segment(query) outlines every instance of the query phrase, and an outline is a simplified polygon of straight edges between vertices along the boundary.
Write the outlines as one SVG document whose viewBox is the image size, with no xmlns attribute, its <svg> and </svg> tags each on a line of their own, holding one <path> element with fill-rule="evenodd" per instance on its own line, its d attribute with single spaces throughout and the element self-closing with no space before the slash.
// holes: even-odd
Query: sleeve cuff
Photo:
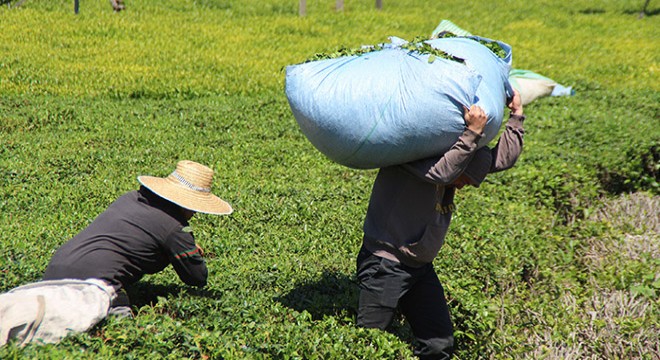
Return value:
<svg viewBox="0 0 660 360">
<path fill-rule="evenodd" d="M 523 123 L 526 118 L 526 116 L 524 115 L 510 115 L 508 122 L 508 124 L 512 126 L 517 128 L 521 128 L 523 127 Z"/>
<path fill-rule="evenodd" d="M 466 128 L 463 133 L 462 136 L 463 139 L 466 144 L 475 144 L 479 142 L 479 140 L 484 136 L 481 134 L 479 134 L 473 131 L 468 128 Z"/>
</svg>

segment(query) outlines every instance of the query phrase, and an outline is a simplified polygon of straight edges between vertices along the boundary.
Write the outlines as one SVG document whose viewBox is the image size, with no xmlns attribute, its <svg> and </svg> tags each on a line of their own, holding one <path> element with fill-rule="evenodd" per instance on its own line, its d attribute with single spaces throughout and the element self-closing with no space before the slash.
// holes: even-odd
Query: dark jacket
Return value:
<svg viewBox="0 0 660 360">
<path fill-rule="evenodd" d="M 162 271 L 168 264 L 172 264 L 180 279 L 186 284 L 196 286 L 205 286 L 207 281 L 207 267 L 195 243 L 191 228 L 181 212 L 181 208 L 174 204 L 161 198 L 142 186 L 139 191 L 133 191 L 125 194 L 116 200 L 85 229 L 58 249 L 52 258 L 44 274 L 44 280 L 63 279 L 67 278 L 80 279 L 95 278 L 105 280 L 117 290 L 138 281 L 144 274 L 152 274 Z"/>
<path fill-rule="evenodd" d="M 441 157 L 429 158 L 401 165 L 386 167 L 380 169 L 374 184 L 364 225 L 364 247 L 375 255 L 416 267 L 432 262 L 443 244 L 446 233 L 449 227 L 454 207 L 453 201 L 455 189 L 451 184 L 462 174 L 477 149 L 477 143 L 482 136 L 466 129 L 455 144 Z M 506 128 L 495 147 L 491 149 L 492 161 L 490 172 L 495 172 L 507 169 L 513 166 L 522 150 L 524 129 L 522 125 L 524 116 L 512 116 L 507 123 Z"/>
</svg>

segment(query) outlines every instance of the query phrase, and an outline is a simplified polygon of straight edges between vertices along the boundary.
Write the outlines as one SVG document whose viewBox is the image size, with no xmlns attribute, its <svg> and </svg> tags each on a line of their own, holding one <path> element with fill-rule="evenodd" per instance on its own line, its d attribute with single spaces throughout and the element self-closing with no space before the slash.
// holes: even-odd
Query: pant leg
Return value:
<svg viewBox="0 0 660 360">
<path fill-rule="evenodd" d="M 111 303 L 109 310 L 108 315 L 116 316 L 119 318 L 132 318 L 133 316 L 132 310 L 130 304 L 130 300 L 128 295 L 125 289 L 121 288 L 121 289 L 117 291 L 116 296 Z"/>
<path fill-rule="evenodd" d="M 422 359 L 450 359 L 453 353 L 454 346 L 453 327 L 443 288 L 431 264 L 429 264 L 414 286 L 403 296 L 399 304 L 401 311 L 410 325 L 419 345 L 415 351 L 415 355 Z"/>
<path fill-rule="evenodd" d="M 106 317 L 110 303 L 115 295 L 114 289 L 105 285 L 102 280 L 94 279 L 81 280 L 75 279 L 62 279 L 33 282 L 13 289 L 1 296 L 0 305 L 0 319 L 2 323 L 8 322 L 7 326 L 0 324 L 0 341 L 9 337 L 19 337 L 23 345 L 29 342 L 52 343 L 58 343 L 63 338 L 71 334 L 87 331 Z"/>
<path fill-rule="evenodd" d="M 357 266 L 357 276 L 360 290 L 357 319 L 357 326 L 385 330 L 390 324 L 396 312 L 399 300 L 407 290 L 410 276 L 398 268 L 398 263 L 376 256 L 363 248 L 358 255 Z"/>
</svg>

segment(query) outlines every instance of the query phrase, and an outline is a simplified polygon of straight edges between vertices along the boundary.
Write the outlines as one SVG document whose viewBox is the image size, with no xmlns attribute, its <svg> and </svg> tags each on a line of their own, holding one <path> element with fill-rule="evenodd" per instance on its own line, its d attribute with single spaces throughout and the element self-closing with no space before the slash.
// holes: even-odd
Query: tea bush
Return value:
<svg viewBox="0 0 660 360">
<path fill-rule="evenodd" d="M 0 348 L 0 358 L 145 358 L 412 359 L 410 328 L 399 318 L 390 333 L 355 327 L 357 295 L 354 273 L 363 219 L 376 170 L 353 170 L 327 161 L 300 133 L 283 91 L 285 65 L 302 62 L 314 54 L 386 41 L 389 35 L 408 38 L 430 33 L 442 19 L 449 19 L 473 33 L 511 44 L 516 68 L 532 70 L 577 90 L 575 96 L 542 98 L 527 106 L 525 151 L 514 169 L 490 176 L 481 188 L 461 190 L 456 197 L 457 209 L 446 243 L 434 265 L 445 288 L 456 329 L 458 359 L 561 358 L 658 358 L 660 264 L 656 244 L 660 242 L 657 227 L 648 226 L 657 215 L 659 147 L 658 16 L 652 3 L 645 18 L 637 19 L 641 4 L 619 1 L 456 1 L 386 1 L 379 12 L 371 2 L 346 2 L 343 12 L 334 11 L 334 0 L 308 1 L 307 17 L 298 17 L 297 1 L 279 0 L 128 1 L 127 10 L 115 14 L 106 2 L 82 2 L 79 15 L 75 15 L 70 1 L 56 0 L 0 8 L 0 234 L 0 291 L 39 279 L 55 249 L 86 226 L 119 195 L 137 187 L 136 175 L 167 175 L 178 159 L 192 159 L 216 168 L 215 191 L 237 210 L 229 217 L 196 216 L 193 221 L 196 237 L 206 252 L 210 275 L 207 289 L 191 289 L 180 283 L 172 269 L 147 277 L 130 289 L 135 319 L 108 319 L 87 333 L 74 336 L 57 345 Z M 628 201 L 629 191 L 652 200 Z"/>
</svg>

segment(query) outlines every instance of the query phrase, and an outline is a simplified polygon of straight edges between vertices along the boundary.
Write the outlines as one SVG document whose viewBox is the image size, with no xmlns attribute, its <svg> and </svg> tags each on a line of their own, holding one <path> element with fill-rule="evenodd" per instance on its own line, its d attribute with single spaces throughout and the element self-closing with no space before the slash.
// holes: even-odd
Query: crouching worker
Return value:
<svg viewBox="0 0 660 360">
<path fill-rule="evenodd" d="M 128 299 L 123 289 L 145 275 L 159 272 L 171 264 L 181 280 L 188 285 L 202 287 L 207 283 L 207 269 L 201 248 L 196 243 L 188 222 L 197 212 L 218 215 L 229 214 L 233 211 L 229 204 L 211 193 L 213 170 L 203 165 L 190 161 L 181 161 L 170 175 L 164 178 L 148 176 L 137 177 L 141 187 L 118 198 L 84 230 L 60 247 L 52 258 L 41 281 L 16 288 L 0 296 L 0 346 L 13 338 L 22 345 L 32 342 L 56 343 L 69 333 L 86 331 L 110 314 L 131 315 Z"/>
<path fill-rule="evenodd" d="M 400 311 L 407 320 L 418 343 L 414 353 L 421 359 L 450 359 L 454 350 L 453 328 L 443 288 L 436 274 L 432 263 L 443 244 L 453 212 L 455 191 L 466 185 L 479 186 L 488 173 L 504 170 L 513 166 L 522 150 L 524 129 L 522 125 L 524 118 L 520 95 L 516 92 L 508 106 L 511 110 L 511 116 L 496 146 L 492 149 L 485 147 L 478 149 L 477 145 L 488 119 L 482 109 L 474 105 L 464 113 L 466 128 L 458 140 L 443 156 L 380 169 L 374 184 L 364 224 L 364 234 L 363 243 L 357 259 L 357 276 L 360 288 L 357 324 L 362 327 L 384 329 L 389 326 L 396 312 Z"/>
</svg>

